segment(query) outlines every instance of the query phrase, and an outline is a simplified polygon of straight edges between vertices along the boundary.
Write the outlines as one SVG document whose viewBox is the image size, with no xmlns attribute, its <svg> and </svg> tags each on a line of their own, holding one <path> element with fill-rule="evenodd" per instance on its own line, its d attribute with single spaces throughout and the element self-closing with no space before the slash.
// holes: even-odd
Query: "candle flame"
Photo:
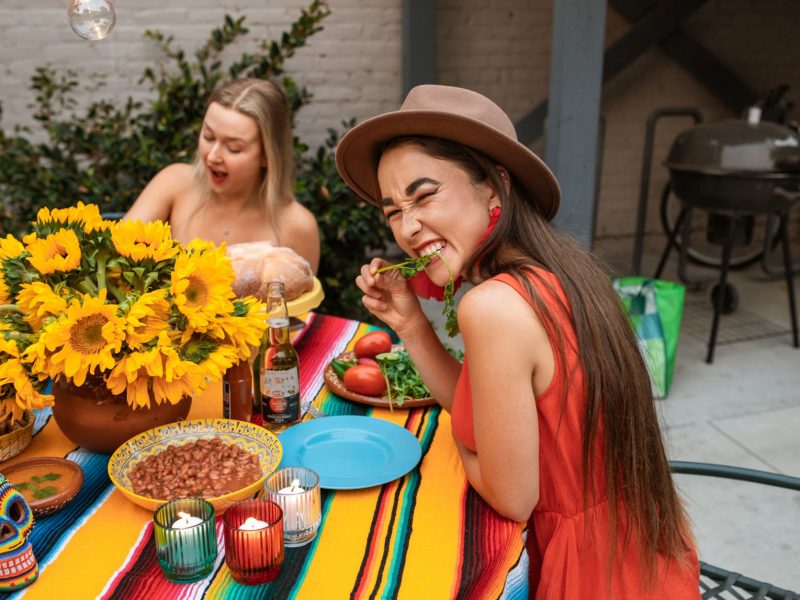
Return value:
<svg viewBox="0 0 800 600">
<path fill-rule="evenodd" d="M 300 488 L 300 480 L 298 479 L 293 479 L 290 485 L 290 489 L 293 490 Z"/>
<path fill-rule="evenodd" d="M 184 520 L 187 520 L 192 516 L 188 513 L 179 511 L 177 514 L 180 518 Z"/>
</svg>

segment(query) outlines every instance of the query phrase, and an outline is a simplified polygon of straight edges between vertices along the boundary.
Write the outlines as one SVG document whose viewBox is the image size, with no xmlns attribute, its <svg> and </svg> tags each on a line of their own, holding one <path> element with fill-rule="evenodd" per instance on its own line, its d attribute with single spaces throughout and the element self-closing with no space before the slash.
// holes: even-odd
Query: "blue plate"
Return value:
<svg viewBox="0 0 800 600">
<path fill-rule="evenodd" d="M 283 448 L 281 467 L 302 466 L 313 469 L 320 475 L 320 487 L 328 489 L 359 489 L 387 483 L 404 475 L 416 466 L 421 456 L 421 447 L 416 437 L 406 429 L 382 419 L 362 416 L 330 416 L 307 421 L 290 427 L 278 436 Z"/>
</svg>

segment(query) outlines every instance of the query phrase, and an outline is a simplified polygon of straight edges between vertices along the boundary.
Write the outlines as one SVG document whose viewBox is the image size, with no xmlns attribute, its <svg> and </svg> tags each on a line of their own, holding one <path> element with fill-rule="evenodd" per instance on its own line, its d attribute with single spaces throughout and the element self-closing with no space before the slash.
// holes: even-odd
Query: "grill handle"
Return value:
<svg viewBox="0 0 800 600">
<path fill-rule="evenodd" d="M 664 117 L 691 117 L 695 125 L 703 121 L 702 113 L 695 107 L 665 107 L 656 110 L 651 113 L 647 121 L 644 145 L 644 152 L 641 175 L 640 192 L 632 261 L 632 274 L 641 275 L 641 263 L 643 248 L 644 231 L 646 222 L 647 205 L 649 192 L 655 129 L 658 120 Z"/>
<path fill-rule="evenodd" d="M 785 199 L 792 203 L 800 200 L 800 190 L 791 190 L 778 186 L 774 186 L 773 190 L 773 194 L 777 196 Z"/>
</svg>

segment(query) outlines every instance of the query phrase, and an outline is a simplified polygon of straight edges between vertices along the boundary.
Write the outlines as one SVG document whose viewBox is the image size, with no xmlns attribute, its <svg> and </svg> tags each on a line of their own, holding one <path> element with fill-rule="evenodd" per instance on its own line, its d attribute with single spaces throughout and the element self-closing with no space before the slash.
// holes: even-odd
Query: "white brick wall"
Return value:
<svg viewBox="0 0 800 600">
<path fill-rule="evenodd" d="M 191 53 L 207 38 L 212 28 L 221 26 L 226 12 L 235 18 L 246 16 L 245 24 L 251 32 L 224 55 L 234 57 L 244 48 L 255 49 L 259 40 L 278 37 L 309 3 L 299 0 L 190 0 L 165 2 L 161 0 L 116 0 L 117 27 L 110 37 L 97 43 L 80 40 L 68 26 L 64 1 L 24 0 L 3 0 L 0 4 L 0 99 L 3 105 L 2 126 L 7 130 L 15 124 L 30 122 L 28 105 L 33 101 L 33 94 L 28 88 L 34 69 L 46 63 L 58 68 L 72 67 L 86 73 L 105 74 L 107 84 L 98 94 L 92 91 L 88 77 L 81 93 L 87 99 L 133 96 L 139 100 L 147 97 L 146 89 L 137 83 L 143 68 L 153 65 L 160 56 L 153 43 L 143 37 L 145 29 L 157 29 L 175 38 L 174 45 Z M 401 2 L 397 0 L 332 0 L 332 15 L 323 21 L 324 30 L 311 37 L 308 46 L 300 49 L 287 65 L 288 71 L 314 94 L 314 101 L 300 112 L 297 124 L 299 135 L 312 144 L 323 140 L 328 128 L 351 116 L 362 118 L 397 105 L 401 91 Z"/>
<path fill-rule="evenodd" d="M 30 121 L 28 105 L 34 97 L 27 87 L 35 67 L 46 64 L 106 75 L 107 87 L 97 93 L 89 76 L 83 78 L 84 98 L 145 97 L 145 90 L 136 83 L 143 68 L 159 57 L 153 45 L 142 37 L 144 29 L 158 29 L 175 37 L 175 45 L 192 52 L 227 13 L 235 17 L 245 15 L 250 32 L 243 45 L 252 48 L 262 36 L 279 36 L 308 2 L 297 0 L 116 0 L 117 28 L 109 40 L 87 43 L 73 34 L 67 25 L 64 0 L 1 0 L 0 5 L 0 100 L 4 105 L 3 128 Z M 288 70 L 315 95 L 313 101 L 302 110 L 297 121 L 298 133 L 312 145 L 324 139 L 327 129 L 350 117 L 363 118 L 397 107 L 401 99 L 402 47 L 402 0 L 331 0 L 332 16 L 287 65 Z M 552 0 L 438 0 L 438 74 L 440 83 L 466 86 L 489 95 L 517 121 L 547 96 Z M 722 103 L 660 51 L 653 48 L 605 86 L 603 98 L 606 132 L 596 234 L 601 238 L 633 234 L 646 119 L 654 109 L 672 105 L 698 106 L 709 121 L 730 116 Z M 762 93 L 783 82 L 792 84 L 791 98 L 800 105 L 800 0 L 710 0 L 685 23 L 685 27 L 752 87 Z M 661 165 L 676 134 L 689 123 L 675 119 L 661 122 L 656 137 L 648 230 L 659 231 L 656 203 L 668 174 Z M 611 8 L 607 18 L 607 44 L 618 38 L 631 26 Z M 532 147 L 541 153 L 541 140 Z"/>
</svg>

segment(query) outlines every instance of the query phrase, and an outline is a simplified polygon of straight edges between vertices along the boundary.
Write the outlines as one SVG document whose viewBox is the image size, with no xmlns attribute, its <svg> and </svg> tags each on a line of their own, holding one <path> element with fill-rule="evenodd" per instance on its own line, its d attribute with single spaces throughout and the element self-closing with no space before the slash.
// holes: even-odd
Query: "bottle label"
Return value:
<svg viewBox="0 0 800 600">
<path fill-rule="evenodd" d="M 223 418 L 231 418 L 231 386 L 229 382 L 224 380 L 223 383 Z"/>
<path fill-rule="evenodd" d="M 262 395 L 266 397 L 275 398 L 287 398 L 291 396 L 299 394 L 300 390 L 299 381 L 299 374 L 297 366 L 287 370 L 265 370 L 263 376 Z"/>
<path fill-rule="evenodd" d="M 278 329 L 289 326 L 289 319 L 285 317 L 271 317 L 268 321 L 269 327 L 273 329 Z"/>
<path fill-rule="evenodd" d="M 263 376 L 262 397 L 262 416 L 265 422 L 279 425 L 292 423 L 300 419 L 300 395 L 299 376 L 297 366 L 287 370 L 266 370 Z"/>
</svg>

